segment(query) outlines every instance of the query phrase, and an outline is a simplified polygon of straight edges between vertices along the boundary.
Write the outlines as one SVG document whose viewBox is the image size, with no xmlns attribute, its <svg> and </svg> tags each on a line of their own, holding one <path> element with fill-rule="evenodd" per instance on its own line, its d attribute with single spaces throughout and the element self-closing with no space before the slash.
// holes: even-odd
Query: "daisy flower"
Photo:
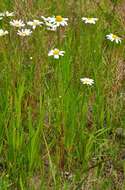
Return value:
<svg viewBox="0 0 125 190">
<path fill-rule="evenodd" d="M 24 36 L 30 36 L 32 33 L 33 32 L 29 29 L 20 29 L 22 30 L 18 30 L 17 34 L 20 36 L 26 37 Z"/>
<path fill-rule="evenodd" d="M 94 80 L 89 78 L 81 78 L 80 80 L 83 84 L 90 85 L 90 86 L 94 84 Z"/>
<path fill-rule="evenodd" d="M 5 30 L 5 31 L 2 29 L 0 29 L 0 36 L 4 36 L 8 34 L 8 31 Z"/>
<path fill-rule="evenodd" d="M 0 13 L 0 17 L 4 17 L 5 15 L 5 13 Z"/>
<path fill-rule="evenodd" d="M 41 22 L 38 20 L 35 20 L 27 22 L 28 25 L 32 26 L 33 29 L 37 28 L 36 27 L 41 25 L 42 24 L 44 23 L 42 22 Z"/>
<path fill-rule="evenodd" d="M 59 16 L 48 17 L 46 18 L 43 16 L 40 17 L 45 21 L 43 22 L 48 22 L 52 24 L 54 24 L 58 27 L 59 26 L 67 26 L 68 24 L 67 25 L 68 18 L 63 18 L 62 16 L 58 15 Z"/>
<path fill-rule="evenodd" d="M 116 35 L 115 35 L 111 33 L 108 35 L 106 35 L 106 38 L 111 41 L 113 42 L 114 41 L 118 44 L 119 42 L 120 44 L 122 39 Z"/>
<path fill-rule="evenodd" d="M 14 12 L 4 11 L 6 12 L 0 13 L 0 17 L 3 16 L 1 17 L 6 17 L 4 16 L 9 17 L 10 17 L 14 16 Z"/>
<path fill-rule="evenodd" d="M 11 17 L 15 16 L 14 12 L 10 12 L 6 11 L 4 14 L 6 15 L 4 16 Z"/>
<path fill-rule="evenodd" d="M 54 58 L 55 59 L 59 59 L 59 56 L 64 56 L 65 51 L 61 51 L 56 48 L 54 49 L 49 51 L 48 56 L 53 56 Z"/>
<path fill-rule="evenodd" d="M 68 24 L 67 25 L 68 18 L 63 18 L 63 17 L 59 15 L 55 17 L 55 22 L 57 26 L 67 26 Z"/>
<path fill-rule="evenodd" d="M 12 26 L 20 28 L 25 26 L 24 22 L 21 20 L 12 20 L 11 22 L 10 20 L 10 25 L 12 25 Z"/>
<path fill-rule="evenodd" d="M 98 18 L 90 18 L 82 17 L 82 22 L 83 20 L 85 24 L 95 24 L 96 22 L 97 20 L 98 22 Z"/>
</svg>

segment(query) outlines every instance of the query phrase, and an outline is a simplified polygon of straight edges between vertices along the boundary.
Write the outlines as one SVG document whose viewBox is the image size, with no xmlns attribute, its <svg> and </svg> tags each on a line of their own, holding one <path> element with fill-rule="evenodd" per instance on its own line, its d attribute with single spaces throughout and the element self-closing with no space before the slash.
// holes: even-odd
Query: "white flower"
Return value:
<svg viewBox="0 0 125 190">
<path fill-rule="evenodd" d="M 55 22 L 57 26 L 67 26 L 68 24 L 67 25 L 68 18 L 63 18 L 63 17 L 59 15 L 55 17 Z"/>
<path fill-rule="evenodd" d="M 90 86 L 94 84 L 94 80 L 89 78 L 81 78 L 80 81 L 84 84 L 90 85 Z"/>
<path fill-rule="evenodd" d="M 10 12 L 6 11 L 2 13 L 0 13 L 0 17 L 6 17 L 4 16 L 9 17 L 10 17 L 14 16 L 14 12 Z"/>
<path fill-rule="evenodd" d="M 54 56 L 55 59 L 59 59 L 59 56 L 64 56 L 65 51 L 61 51 L 56 48 L 54 49 L 49 51 L 48 56 Z"/>
<path fill-rule="evenodd" d="M 98 22 L 98 18 L 90 18 L 82 17 L 82 21 L 83 20 L 85 24 L 95 24 L 96 22 L 97 20 Z"/>
<path fill-rule="evenodd" d="M 5 31 L 2 29 L 0 29 L 0 36 L 4 36 L 8 34 L 8 31 L 5 30 Z"/>
<path fill-rule="evenodd" d="M 5 13 L 0 13 L 0 17 L 4 17 L 5 15 Z"/>
<path fill-rule="evenodd" d="M 21 20 L 12 20 L 14 21 L 10 21 L 10 25 L 20 28 L 20 27 L 24 27 L 25 25 L 23 21 Z"/>
<path fill-rule="evenodd" d="M 2 18 L 4 17 L 0 17 L 0 20 L 4 19 Z"/>
<path fill-rule="evenodd" d="M 10 17 L 11 17 L 15 16 L 14 12 L 10 12 L 6 11 L 5 14 L 5 16 Z"/>
<path fill-rule="evenodd" d="M 34 29 L 37 27 L 35 26 L 40 26 L 40 25 L 44 23 L 42 22 L 41 22 L 38 20 L 35 20 L 27 22 L 28 25 L 32 26 L 33 30 Z"/>
<path fill-rule="evenodd" d="M 120 44 L 122 39 L 116 35 L 115 35 L 111 33 L 108 35 L 106 35 L 106 38 L 111 41 L 113 42 L 114 41 L 118 44 L 119 42 Z"/>
<path fill-rule="evenodd" d="M 68 24 L 67 25 L 68 18 L 63 18 L 62 16 L 58 15 L 59 16 L 48 17 L 46 18 L 43 16 L 40 17 L 44 20 L 45 23 L 48 22 L 57 26 L 57 27 L 60 26 L 67 26 Z"/>
<path fill-rule="evenodd" d="M 26 36 L 30 36 L 32 33 L 33 32 L 29 29 L 20 29 L 22 30 L 18 30 L 17 34 L 20 36 L 24 36 L 22 37 Z"/>
</svg>

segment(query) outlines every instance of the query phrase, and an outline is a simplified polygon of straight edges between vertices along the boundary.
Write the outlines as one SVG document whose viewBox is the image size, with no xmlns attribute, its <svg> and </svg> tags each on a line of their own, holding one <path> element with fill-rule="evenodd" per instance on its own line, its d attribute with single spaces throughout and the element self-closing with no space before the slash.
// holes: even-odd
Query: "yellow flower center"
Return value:
<svg viewBox="0 0 125 190">
<path fill-rule="evenodd" d="M 88 18 L 89 21 L 93 20 L 93 18 Z"/>
<path fill-rule="evenodd" d="M 63 20 L 62 16 L 58 15 L 60 16 L 56 16 L 56 21 L 59 22 L 63 21 Z"/>
<path fill-rule="evenodd" d="M 16 26 L 19 27 L 20 27 L 20 23 L 17 23 Z"/>
<path fill-rule="evenodd" d="M 112 37 L 113 39 L 117 39 L 118 37 L 118 36 L 113 34 Z"/>
<path fill-rule="evenodd" d="M 55 55 L 59 55 L 59 50 L 57 49 L 55 50 L 54 50 L 53 54 Z"/>
</svg>

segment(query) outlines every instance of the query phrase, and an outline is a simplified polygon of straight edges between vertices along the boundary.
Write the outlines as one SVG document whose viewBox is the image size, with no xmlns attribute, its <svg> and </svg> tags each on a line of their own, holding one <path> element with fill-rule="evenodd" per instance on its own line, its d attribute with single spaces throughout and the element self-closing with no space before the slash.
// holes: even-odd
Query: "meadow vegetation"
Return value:
<svg viewBox="0 0 125 190">
<path fill-rule="evenodd" d="M 0 20 L 0 29 L 8 31 L 8 35 L 0 36 L 0 190 L 106 190 L 125 190 L 125 85 L 124 81 L 125 77 L 125 31 L 124 10 L 125 2 L 120 0 L 68 0 L 50 0 L 0 0 L 0 12 L 8 11 L 16 14 L 12 17 L 5 17 Z M 14 19 L 20 19 L 26 22 L 36 19 L 43 22 L 41 16 L 48 17 L 60 15 L 65 18 L 68 18 L 68 25 L 64 27 L 59 27 L 54 31 L 47 30 L 43 23 L 34 29 L 30 26 L 27 27 L 33 30 L 29 36 L 18 36 L 17 29 L 9 23 Z M 53 56 L 48 56 L 48 52 L 55 48 L 64 51 L 64 55 L 55 60 Z M 119 36 L 121 40 L 121 44 L 110 41 L 105 37 L 112 33 Z M 95 17 L 99 20 L 94 24 L 85 24 L 81 17 Z M 81 78 L 87 78 L 94 80 L 92 85 L 82 84 Z"/>
</svg>

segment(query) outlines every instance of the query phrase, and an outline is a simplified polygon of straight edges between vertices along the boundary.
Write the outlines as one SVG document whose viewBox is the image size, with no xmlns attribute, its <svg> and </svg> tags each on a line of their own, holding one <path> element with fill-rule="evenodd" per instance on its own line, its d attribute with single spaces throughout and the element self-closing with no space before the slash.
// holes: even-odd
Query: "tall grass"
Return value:
<svg viewBox="0 0 125 190">
<path fill-rule="evenodd" d="M 60 29 L 56 32 L 46 31 L 44 27 L 37 28 L 30 37 L 22 38 L 16 35 L 16 30 L 8 24 L 10 20 L 6 18 L 0 22 L 1 28 L 9 30 L 9 35 L 0 38 L 0 140 L 0 190 L 31 190 L 58 189 L 91 190 L 98 189 L 105 190 L 124 189 L 124 140 L 125 136 L 124 127 L 125 123 L 124 114 L 124 100 L 125 102 L 124 81 L 125 74 L 124 67 L 124 39 L 121 44 L 116 44 L 106 40 L 105 36 L 112 32 L 124 37 L 124 28 L 123 21 L 117 8 L 121 5 L 121 1 L 100 1 L 102 2 L 80 0 L 76 1 L 71 0 L 69 1 L 44 1 L 40 0 L 36 1 L 29 0 L 25 1 L 2 1 L 0 9 L 2 13 L 4 10 L 15 11 L 16 17 L 25 21 L 37 18 L 38 20 L 42 16 L 62 15 L 69 18 L 69 22 L 68 27 Z M 48 57 L 48 51 L 55 47 L 65 51 L 65 55 L 58 60 Z M 85 25 L 80 18 L 83 16 L 100 18 L 96 25 Z M 95 83 L 92 87 L 83 85 L 79 82 L 81 77 L 88 77 L 93 78 Z"/>
</svg>

